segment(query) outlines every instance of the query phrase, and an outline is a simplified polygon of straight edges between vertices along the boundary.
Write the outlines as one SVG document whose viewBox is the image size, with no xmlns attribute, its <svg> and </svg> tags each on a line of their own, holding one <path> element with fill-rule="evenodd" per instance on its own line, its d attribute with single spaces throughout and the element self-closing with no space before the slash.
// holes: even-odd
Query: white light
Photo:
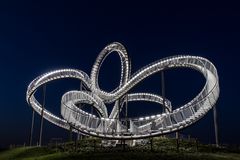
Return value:
<svg viewBox="0 0 240 160">
<path fill-rule="evenodd" d="M 152 114 L 151 119 L 154 119 L 155 117 L 155 115 L 153 115 Z"/>
<path fill-rule="evenodd" d="M 149 117 L 145 117 L 146 120 L 149 120 L 151 118 Z"/>
</svg>

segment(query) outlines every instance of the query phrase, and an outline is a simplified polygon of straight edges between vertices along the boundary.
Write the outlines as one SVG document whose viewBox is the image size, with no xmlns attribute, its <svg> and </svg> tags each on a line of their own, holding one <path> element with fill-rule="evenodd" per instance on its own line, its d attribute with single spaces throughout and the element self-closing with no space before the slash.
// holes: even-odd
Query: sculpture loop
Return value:
<svg viewBox="0 0 240 160">
<path fill-rule="evenodd" d="M 131 64 L 127 52 L 123 45 L 117 42 L 114 42 L 104 48 L 98 56 L 93 66 L 90 78 L 84 71 L 73 69 L 62 69 L 46 73 L 36 78 L 29 84 L 26 95 L 27 102 L 35 111 L 41 114 L 42 110 L 42 106 L 37 100 L 34 95 L 37 89 L 48 82 L 65 78 L 72 78 L 79 79 L 88 90 L 80 91 L 76 90 L 67 92 L 62 96 L 61 103 L 61 113 L 62 117 L 57 117 L 46 109 L 43 110 L 43 117 L 47 120 L 56 125 L 69 130 L 70 125 L 84 134 L 105 138 L 116 139 L 133 139 L 150 137 L 173 132 L 186 127 L 192 124 L 204 116 L 215 104 L 219 96 L 219 86 L 217 70 L 213 64 L 208 60 L 204 58 L 196 56 L 182 55 L 168 57 L 154 62 L 142 68 L 135 73 L 131 75 Z M 149 93 L 128 93 L 130 89 L 149 76 L 166 69 L 175 68 L 178 67 L 184 67 L 196 70 L 203 74 L 206 80 L 206 83 L 201 91 L 196 97 L 186 104 L 174 110 L 172 110 L 171 102 L 167 99 L 163 100 L 161 96 Z M 121 63 L 121 79 L 118 87 L 111 92 L 107 92 L 101 89 L 98 84 L 98 77 L 101 66 L 107 56 L 114 51 L 116 51 L 120 57 Z M 165 107 L 166 112 L 161 114 L 151 115 L 146 117 L 130 118 L 119 118 L 118 115 L 122 108 L 125 101 L 146 101 L 158 103 Z M 78 107 L 78 103 L 84 103 L 92 105 L 98 113 L 98 116 L 87 112 Z M 106 104 L 110 103 L 114 103 L 114 106 L 109 116 Z"/>
</svg>

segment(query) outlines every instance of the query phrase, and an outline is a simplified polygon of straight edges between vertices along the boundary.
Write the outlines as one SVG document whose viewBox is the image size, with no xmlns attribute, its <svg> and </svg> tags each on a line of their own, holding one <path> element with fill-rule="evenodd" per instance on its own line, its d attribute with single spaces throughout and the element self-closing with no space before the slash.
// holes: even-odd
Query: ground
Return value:
<svg viewBox="0 0 240 160">
<path fill-rule="evenodd" d="M 200 144 L 192 141 L 180 141 L 178 150 L 176 147 L 176 139 L 155 139 L 151 149 L 150 143 L 148 143 L 131 148 L 127 147 L 123 150 L 122 146 L 118 147 L 100 147 L 100 141 L 95 139 L 87 139 L 74 144 L 74 142 L 49 145 L 44 147 L 20 147 L 16 148 L 8 149 L 4 151 L 0 151 L 0 160 L 62 160 L 60 159 L 69 160 L 85 160 L 112 160 L 110 159 L 119 160 L 126 160 L 128 159 L 133 160 L 154 159 L 169 160 L 240 160 L 240 154 L 239 149 L 233 150 L 226 148 L 215 148 L 211 146 L 207 145 Z"/>
<path fill-rule="evenodd" d="M 183 160 L 236 160 L 240 160 L 240 154 L 232 153 L 172 153 L 146 152 L 100 152 L 90 153 L 92 152 L 86 153 L 79 153 L 59 152 L 55 152 L 44 147 L 20 147 L 22 148 L 17 148 L 1 152 L 0 155 L 0 160 L 62 160 L 60 159 L 69 160 L 75 160 L 79 159 L 84 160 L 84 159 L 89 160 L 112 160 L 110 159 L 123 160 L 130 159 L 134 160 L 145 159 L 178 160 L 182 159 Z"/>
</svg>

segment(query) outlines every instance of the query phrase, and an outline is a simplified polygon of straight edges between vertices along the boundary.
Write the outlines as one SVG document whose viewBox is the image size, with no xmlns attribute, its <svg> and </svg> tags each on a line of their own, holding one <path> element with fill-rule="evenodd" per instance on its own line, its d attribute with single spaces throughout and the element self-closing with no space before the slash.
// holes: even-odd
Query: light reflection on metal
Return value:
<svg viewBox="0 0 240 160">
<path fill-rule="evenodd" d="M 105 138 L 116 139 L 132 139 L 143 138 L 165 134 L 177 131 L 192 124 L 204 116 L 215 104 L 219 96 L 219 86 L 217 70 L 213 64 L 208 60 L 202 57 L 185 55 L 179 55 L 165 58 L 154 62 L 142 68 L 135 73 L 131 75 L 130 70 L 130 61 L 126 51 L 123 45 L 117 42 L 114 42 L 104 48 L 98 56 L 93 66 L 90 77 L 83 71 L 75 69 L 62 69 L 46 73 L 36 78 L 29 84 L 26 95 L 27 102 L 30 104 L 37 113 L 41 114 L 42 110 L 42 106 L 35 97 L 34 94 L 39 87 L 51 81 L 66 78 L 72 78 L 79 79 L 88 90 L 80 91 L 76 90 L 67 92 L 62 96 L 61 105 L 61 113 L 62 117 L 57 117 L 46 109 L 43 110 L 43 117 L 54 124 L 63 128 L 69 129 L 70 125 L 74 127 L 76 132 L 80 131 L 84 134 Z M 204 87 L 196 97 L 184 105 L 174 110 L 172 110 L 171 102 L 167 99 L 163 99 L 161 96 L 149 93 L 129 93 L 130 89 L 149 76 L 162 71 L 168 68 L 176 68 L 178 67 L 182 67 L 194 69 L 202 73 L 206 80 Z M 119 86 L 111 92 L 107 92 L 101 89 L 98 84 L 98 77 L 101 66 L 106 57 L 113 52 L 114 50 L 119 54 L 121 62 L 121 77 Z M 121 103 L 125 101 L 148 101 L 162 104 L 166 112 L 155 115 L 150 115 L 146 117 L 132 118 L 118 118 L 118 106 L 122 107 Z M 79 102 L 92 105 L 96 109 L 99 114 L 99 117 L 85 111 L 78 107 Z M 114 106 L 109 115 L 105 104 L 109 104 L 114 102 Z M 129 126 L 124 124 L 130 124 Z"/>
</svg>

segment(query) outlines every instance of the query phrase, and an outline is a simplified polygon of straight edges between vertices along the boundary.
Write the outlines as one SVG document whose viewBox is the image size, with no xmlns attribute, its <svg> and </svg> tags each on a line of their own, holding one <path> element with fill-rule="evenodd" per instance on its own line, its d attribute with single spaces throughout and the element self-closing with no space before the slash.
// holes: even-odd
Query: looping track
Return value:
<svg viewBox="0 0 240 160">
<path fill-rule="evenodd" d="M 85 72 L 74 69 L 62 69 L 46 73 L 33 80 L 28 87 L 26 95 L 27 102 L 37 112 L 41 114 L 42 110 L 42 106 L 33 95 L 39 87 L 51 81 L 66 78 L 71 78 L 80 79 L 89 91 L 69 91 L 62 96 L 61 105 L 61 113 L 63 118 L 55 116 L 46 109 L 43 112 L 43 117 L 47 120 L 56 125 L 69 130 L 70 125 L 84 134 L 105 138 L 116 139 L 133 139 L 150 137 L 173 132 L 186 127 L 192 124 L 204 116 L 215 104 L 219 96 L 219 86 L 217 70 L 213 64 L 208 60 L 204 58 L 196 56 L 182 55 L 168 57 L 154 62 L 142 68 L 132 75 L 130 71 L 131 65 L 126 50 L 122 44 L 115 42 L 102 49 L 93 66 L 90 78 Z M 165 102 L 161 96 L 148 93 L 128 93 L 129 90 L 146 78 L 151 75 L 166 69 L 181 67 L 194 69 L 202 73 L 206 80 L 206 83 L 201 91 L 196 97 L 186 104 L 172 111 L 171 102 L 166 99 Z M 102 64 L 107 56 L 113 52 L 114 50 L 119 54 L 121 62 L 121 78 L 119 86 L 114 90 L 110 92 L 107 92 L 99 88 L 98 81 L 98 75 Z M 118 119 L 118 110 L 122 108 L 124 101 L 148 101 L 161 104 L 166 103 L 162 106 L 166 107 L 167 112 L 165 113 L 144 117 L 134 118 L 128 118 Z M 82 110 L 76 104 L 83 103 L 92 104 L 99 114 L 99 116 L 97 116 Z M 115 103 L 109 116 L 108 113 L 106 105 L 104 105 L 110 103 Z"/>
</svg>

